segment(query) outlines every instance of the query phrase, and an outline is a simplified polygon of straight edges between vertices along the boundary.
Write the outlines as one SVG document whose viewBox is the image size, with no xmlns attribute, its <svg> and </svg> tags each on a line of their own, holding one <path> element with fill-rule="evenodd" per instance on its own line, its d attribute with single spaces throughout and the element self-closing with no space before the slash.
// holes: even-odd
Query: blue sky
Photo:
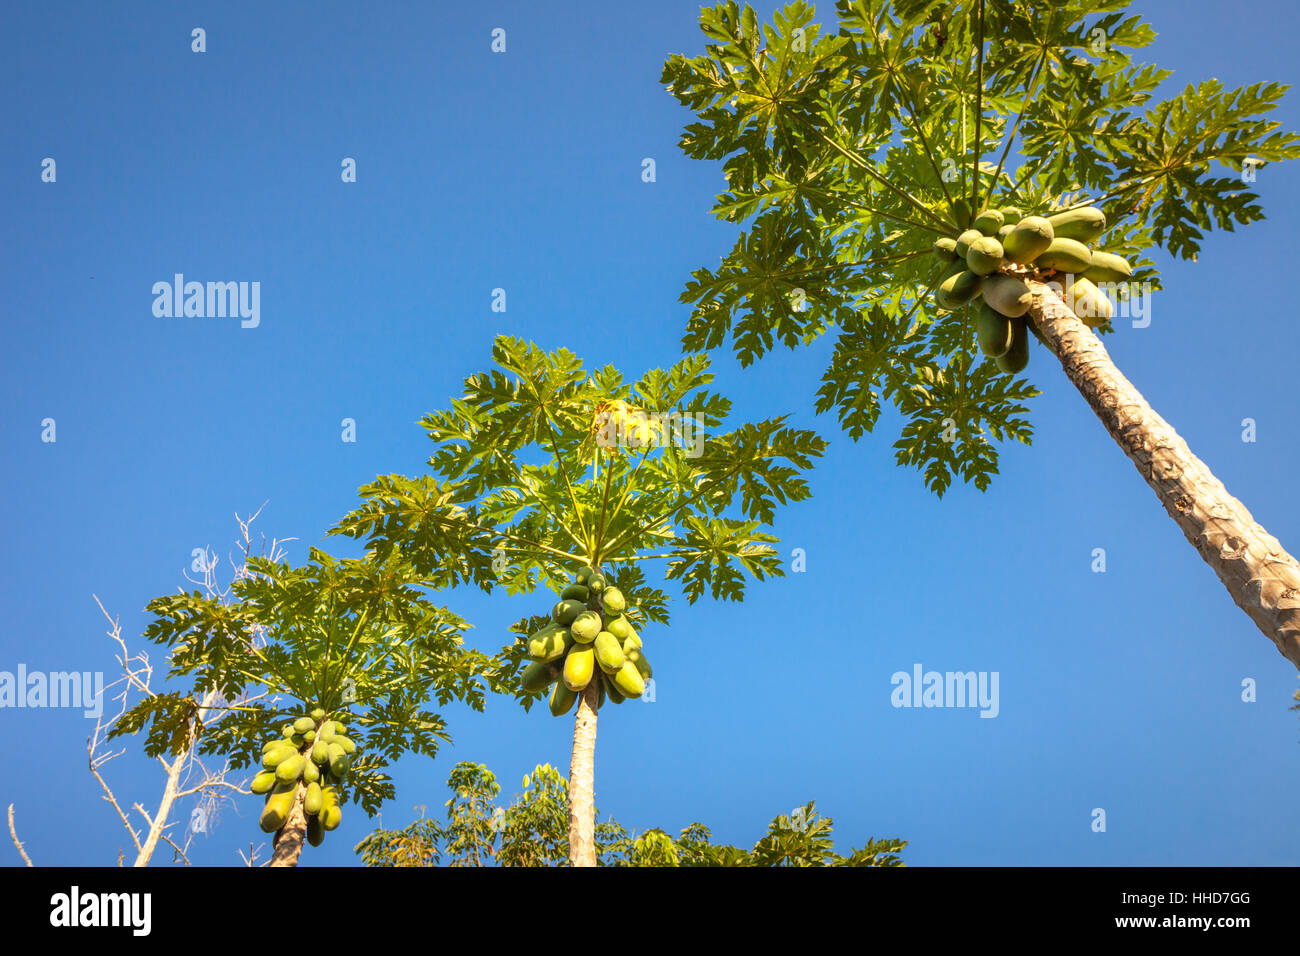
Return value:
<svg viewBox="0 0 1300 956">
<path fill-rule="evenodd" d="M 463 377 L 488 365 L 491 338 L 502 331 L 633 371 L 674 362 L 688 309 L 676 299 L 691 270 L 718 261 L 732 237 L 707 211 L 722 181 L 718 165 L 687 160 L 675 145 L 688 116 L 657 82 L 666 55 L 701 51 L 697 4 L 382 4 L 375 11 L 330 2 L 267 4 L 8 5 L 0 16 L 5 103 L 1 157 L 5 287 L 1 431 L 9 545 L 0 561 L 0 670 L 114 672 L 97 594 L 138 648 L 148 600 L 177 589 L 194 548 L 231 549 L 235 518 L 268 503 L 256 526 L 302 558 L 344 512 L 376 473 L 419 474 L 429 447 L 417 420 L 459 392 Z M 811 799 L 834 820 L 841 850 L 884 835 L 907 839 L 910 864 L 1300 864 L 1300 831 L 1280 813 L 1300 787 L 1300 723 L 1288 709 L 1297 674 L 1231 601 L 1054 363 L 1033 350 L 1035 445 L 1002 448 L 1001 474 L 987 494 L 959 486 L 939 501 L 892 458 L 897 419 L 855 444 L 810 408 L 831 340 L 741 370 L 728 353 L 715 356 L 718 384 L 747 420 L 787 414 L 832 442 L 811 480 L 815 497 L 779 514 L 782 549 L 804 548 L 808 572 L 754 587 L 742 605 L 674 602 L 674 625 L 645 633 L 657 675 L 656 699 L 600 721 L 596 802 L 631 828 L 708 823 L 719 839 L 750 846 L 771 818 Z M 1166 282 L 1149 329 L 1122 328 L 1106 344 L 1122 370 L 1272 534 L 1300 549 L 1293 476 L 1300 464 L 1295 398 L 1294 219 L 1300 209 L 1300 169 L 1268 167 L 1256 184 L 1269 220 L 1234 234 L 1211 234 L 1197 264 L 1158 257 Z M 126 836 L 85 768 L 90 721 L 71 709 L 0 709 L 8 761 L 0 792 L 37 864 L 113 865 Z M 1229 85 L 1296 80 L 1292 5 L 1263 0 L 1245 17 L 1220 3 L 1136 2 L 1161 36 L 1144 58 L 1176 71 L 1171 88 L 1213 76 Z M 511 794 L 536 763 L 567 767 L 570 723 L 499 699 L 482 715 L 448 709 L 453 742 L 436 760 L 404 759 L 383 824 L 404 825 L 422 804 L 439 813 L 455 760 L 485 762 Z M 1000 713 L 891 707 L 891 674 L 914 667 L 999 673 Z M 192 279 L 260 281 L 260 320 L 155 318 L 151 286 L 180 272 Z M 495 650 L 510 623 L 550 601 L 451 591 L 440 599 L 472 622 L 475 645 Z M 233 866 L 257 831 L 258 799 L 242 797 L 195 843 L 195 863 Z M 109 774 L 124 802 L 156 807 L 162 777 L 131 741 Z M 348 865 L 373 822 L 351 806 L 341 828 L 303 862 Z M 1300 128 L 1294 92 L 1274 115 L 1289 129 Z M 207 29 L 207 53 L 190 52 L 192 27 Z M 488 50 L 493 27 L 507 30 L 507 53 Z M 339 181 L 343 157 L 356 158 L 357 183 Z M 42 158 L 57 160 L 57 183 L 40 182 Z M 507 289 L 507 313 L 491 312 L 491 289 Z M 356 419 L 357 442 L 340 442 L 341 419 Z M 1244 678 L 1258 682 L 1258 702 L 1241 702 Z M 1257 442 L 1242 442 L 1242 419 L 1256 419 Z M 657 181 L 640 180 L 644 157 L 656 159 Z M 40 441 L 44 418 L 56 420 L 57 442 Z M 1095 807 L 1107 810 L 1107 832 L 1090 829 Z M 1097 547 L 1106 548 L 1107 572 L 1090 570 Z"/>
</svg>

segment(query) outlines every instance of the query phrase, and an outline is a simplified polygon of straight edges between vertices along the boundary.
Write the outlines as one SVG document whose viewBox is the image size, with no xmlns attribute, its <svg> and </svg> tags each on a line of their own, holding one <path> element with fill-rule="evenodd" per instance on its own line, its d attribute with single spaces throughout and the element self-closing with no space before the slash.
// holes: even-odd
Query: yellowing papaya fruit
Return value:
<svg viewBox="0 0 1300 956">
<path fill-rule="evenodd" d="M 553 625 L 540 631 L 528 641 L 528 654 L 534 661 L 549 662 L 560 658 L 564 653 L 572 639 L 567 630 L 559 625 Z"/>
<path fill-rule="evenodd" d="M 1091 254 L 1087 247 L 1075 239 L 1058 237 L 1052 240 L 1046 250 L 1036 257 L 1033 266 L 1041 271 L 1050 269 L 1063 273 L 1081 274 L 1091 266 Z"/>
<path fill-rule="evenodd" d="M 972 224 L 972 228 L 979 231 L 985 236 L 995 236 L 997 232 L 1005 223 L 1005 218 L 1002 212 L 996 209 L 985 209 L 977 215 Z"/>
<path fill-rule="evenodd" d="M 984 301 L 997 311 L 1008 317 L 1019 317 L 1027 312 L 1032 302 L 1032 295 L 1027 285 L 1016 277 L 998 274 L 987 276 L 981 287 L 981 293 Z"/>
<path fill-rule="evenodd" d="M 594 641 L 594 650 L 598 666 L 605 672 L 612 674 L 622 667 L 625 657 L 622 647 L 617 637 L 611 632 L 606 630 L 599 633 Z"/>
<path fill-rule="evenodd" d="M 307 759 L 300 754 L 294 754 L 278 764 L 275 769 L 276 780 L 281 783 L 286 783 L 296 782 L 302 774 Z"/>
<path fill-rule="evenodd" d="M 622 592 L 616 587 L 608 587 L 601 593 L 601 604 L 604 611 L 610 614 L 621 614 L 626 608 L 626 599 Z"/>
<path fill-rule="evenodd" d="M 283 741 L 284 746 L 269 750 L 263 755 L 262 762 L 262 767 L 267 770 L 275 770 L 279 764 L 297 754 L 297 748 L 287 741 Z"/>
<path fill-rule="evenodd" d="M 303 735 L 305 744 L 310 745 L 314 744 L 317 734 L 316 730 L 312 730 L 307 732 Z"/>
<path fill-rule="evenodd" d="M 623 614 L 605 621 L 605 630 L 612 634 L 621 641 L 626 639 L 633 631 L 630 621 Z"/>
<path fill-rule="evenodd" d="M 260 827 L 264 832 L 271 833 L 280 829 L 284 824 L 292 809 L 297 789 L 295 785 L 276 788 L 268 797 L 259 821 Z"/>
<path fill-rule="evenodd" d="M 304 765 L 302 777 L 303 782 L 308 784 L 319 782 L 322 778 L 322 772 L 319 766 L 309 759 Z"/>
<path fill-rule="evenodd" d="M 318 740 L 313 746 L 311 752 L 311 760 L 314 764 L 323 766 L 329 762 L 329 755 L 330 749 L 328 744 L 322 740 Z"/>
<path fill-rule="evenodd" d="M 584 689 L 591 680 L 595 667 L 595 655 L 594 648 L 584 645 L 575 645 L 566 656 L 563 669 L 563 681 L 570 690 L 577 691 Z"/>
<path fill-rule="evenodd" d="M 1008 351 L 994 360 L 996 365 L 1001 371 L 1014 374 L 1024 370 L 1028 363 L 1029 356 L 1028 343 L 1028 335 L 1025 318 L 1012 319 L 1013 331 L 1013 339 Z"/>
<path fill-rule="evenodd" d="M 263 744 L 260 752 L 264 755 L 270 751 L 276 749 L 283 747 L 289 742 L 282 738 L 275 738 L 277 739 L 270 740 Z"/>
<path fill-rule="evenodd" d="M 336 722 L 326 720 L 318 729 L 317 735 L 318 739 L 328 743 L 332 741 L 338 732 Z"/>
<path fill-rule="evenodd" d="M 316 726 L 316 722 L 310 716 L 303 716 L 294 721 L 293 726 L 296 733 L 303 734 L 310 730 L 314 730 Z"/>
<path fill-rule="evenodd" d="M 327 717 L 326 711 L 322 708 L 317 707 L 310 712 L 310 716 L 317 722 L 322 721 Z"/>
<path fill-rule="evenodd" d="M 1075 276 L 1072 282 L 1067 282 L 1064 289 L 1066 305 L 1089 327 L 1100 327 L 1110 320 L 1114 313 L 1114 308 L 1111 302 L 1092 281 L 1082 276 Z"/>
<path fill-rule="evenodd" d="M 1012 319 L 992 308 L 986 301 L 979 309 L 976 326 L 978 346 L 983 354 L 992 358 L 996 358 L 1006 353 L 1011 346 L 1014 337 Z"/>
<path fill-rule="evenodd" d="M 613 681 L 612 676 L 607 675 L 602 677 L 602 683 L 604 687 L 607 698 L 615 704 L 622 704 L 626 698 L 619 692 Z"/>
<path fill-rule="evenodd" d="M 561 680 L 554 685 L 549 701 L 549 709 L 553 716 L 561 716 L 567 713 L 572 707 L 577 698 L 577 693 L 566 686 L 565 682 Z"/>
<path fill-rule="evenodd" d="M 274 771 L 264 770 L 259 772 L 255 775 L 250 783 L 250 790 L 253 794 L 262 795 L 268 793 L 274 788 L 276 781 L 276 777 Z"/>
<path fill-rule="evenodd" d="M 592 643 L 602 628 L 601 616 L 594 611 L 584 609 L 574 620 L 570 626 L 569 631 L 575 641 L 581 644 L 588 644 Z"/>
<path fill-rule="evenodd" d="M 321 809 L 323 800 L 323 791 L 318 783 L 312 783 L 307 786 L 305 797 L 304 808 L 307 815 L 313 816 L 319 813 Z"/>
<path fill-rule="evenodd" d="M 1123 282 L 1132 277 L 1132 266 L 1123 257 L 1102 251 L 1093 251 L 1091 255 L 1091 264 L 1085 272 L 1084 277 L 1094 282 Z"/>
<path fill-rule="evenodd" d="M 350 756 L 355 753 L 357 746 L 351 738 L 345 735 L 338 735 L 334 741 L 342 747 L 345 754 Z"/>
<path fill-rule="evenodd" d="M 983 236 L 970 244 L 966 256 L 967 268 L 973 273 L 979 276 L 986 276 L 998 270 L 1003 263 L 1004 253 L 1001 243 L 995 238 L 988 236 Z"/>
<path fill-rule="evenodd" d="M 625 698 L 639 698 L 644 693 L 645 687 L 644 680 L 634 663 L 630 660 L 625 662 L 622 668 L 613 677 L 612 683 L 615 689 Z"/>
<path fill-rule="evenodd" d="M 1055 237 L 1071 239 L 1087 244 L 1094 241 L 1106 229 L 1106 219 L 1102 210 L 1094 207 L 1084 207 L 1058 213 L 1047 217 L 1053 227 Z"/>
<path fill-rule="evenodd" d="M 346 734 L 347 728 L 345 724 L 338 720 L 333 720 L 333 731 L 336 736 Z"/>
<path fill-rule="evenodd" d="M 950 262 L 956 260 L 957 256 L 956 251 L 956 240 L 950 237 L 942 237 L 935 241 L 932 248 L 935 254 L 942 260 Z"/>
<path fill-rule="evenodd" d="M 653 672 L 649 662 L 644 656 L 640 650 L 634 650 L 626 654 L 627 661 L 632 662 L 643 679 L 649 679 L 653 676 Z"/>
<path fill-rule="evenodd" d="M 333 805 L 329 809 L 322 812 L 321 819 L 322 828 L 326 831 L 331 831 L 337 828 L 341 824 L 342 809 L 337 805 Z"/>
<path fill-rule="evenodd" d="M 1027 216 L 1020 220 L 1015 227 L 1003 240 L 1004 257 L 1011 262 L 1022 265 L 1031 262 L 1049 247 L 1054 237 L 1052 223 L 1043 217 Z"/>
</svg>

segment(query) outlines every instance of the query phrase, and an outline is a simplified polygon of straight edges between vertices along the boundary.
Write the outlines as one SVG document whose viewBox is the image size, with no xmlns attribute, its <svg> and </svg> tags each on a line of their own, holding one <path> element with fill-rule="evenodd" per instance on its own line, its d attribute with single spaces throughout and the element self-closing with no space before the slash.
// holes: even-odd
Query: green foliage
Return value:
<svg viewBox="0 0 1300 956">
<path fill-rule="evenodd" d="M 457 763 L 447 783 L 454 795 L 447 803 L 447 823 L 421 818 L 401 830 L 376 830 L 355 847 L 366 866 L 488 866 L 559 866 L 568 865 L 568 785 L 564 777 L 551 765 L 541 765 L 523 779 L 523 790 L 506 809 L 493 804 L 501 791 L 495 777 L 483 764 Z M 596 835 L 598 862 L 604 866 L 900 866 L 905 840 L 872 840 L 846 857 L 833 851 L 833 821 L 817 814 L 812 802 L 790 814 L 776 817 L 751 851 L 712 842 L 710 829 L 699 823 L 690 824 L 676 840 L 660 828 L 631 835 L 620 823 L 608 819 L 597 824 Z"/>
<path fill-rule="evenodd" d="M 126 714 L 110 732 L 114 737 L 148 728 L 144 750 L 151 756 L 179 753 L 192 732 L 200 754 L 224 754 L 235 769 L 258 763 L 260 742 L 280 735 L 281 724 L 318 705 L 345 724 L 360 753 L 339 802 L 350 798 L 372 814 L 395 793 L 385 768 L 408 751 L 435 757 L 441 743 L 450 739 L 442 716 L 425 708 L 433 698 L 444 706 L 458 699 L 481 711 L 485 694 L 477 679 L 490 670 L 488 658 L 463 646 L 464 621 L 443 607 L 435 606 L 391 568 L 370 560 L 339 560 L 314 548 L 305 567 L 250 556 L 244 574 L 232 584 L 229 599 L 193 592 L 157 598 L 146 607 L 155 617 L 144 632 L 147 639 L 170 651 L 168 679 L 183 679 L 193 686 L 189 696 L 172 693 L 148 697 Z M 215 687 L 226 701 L 252 694 L 244 705 L 215 707 L 208 725 L 198 725 L 194 698 Z"/>
<path fill-rule="evenodd" d="M 668 594 L 648 586 L 636 562 L 653 557 L 667 560 L 666 579 L 679 581 L 689 602 L 703 596 L 740 601 L 747 576 L 759 580 L 784 575 L 771 526 L 778 506 L 810 497 L 804 474 L 824 451 L 825 442 L 812 432 L 790 428 L 783 417 L 722 430 L 731 402 L 707 389 L 712 380 L 706 357 L 689 356 L 668 369 L 651 369 L 632 382 L 612 366 L 589 371 L 565 348 L 549 353 L 523 340 L 500 336 L 491 351 L 497 368 L 467 378 L 463 396 L 421 421 L 435 445 L 424 477 L 382 476 L 360 489 L 364 502 L 331 532 L 364 540 L 377 562 L 399 565 L 431 587 L 473 584 L 523 594 L 545 586 L 559 593 L 581 565 L 602 567 L 612 584 L 637 597 L 633 623 L 668 623 Z M 523 637 L 545 622 L 532 616 L 511 628 L 520 637 L 497 656 L 491 687 L 514 693 L 527 708 L 540 697 L 518 691 L 516 676 L 526 656 Z"/>
<path fill-rule="evenodd" d="M 682 343 L 692 353 L 729 344 L 745 366 L 780 344 L 796 348 L 836 328 L 838 338 L 818 395 L 818 411 L 833 410 L 854 440 L 875 428 L 885 402 L 893 402 L 904 420 L 897 461 L 921 470 L 929 488 L 942 495 L 956 475 L 984 490 L 998 470 L 994 441 L 1032 441 L 1026 402 L 1038 393 L 1028 382 L 1001 372 L 975 348 L 968 311 L 939 312 L 928 295 L 945 268 L 929 251 L 935 237 L 957 233 L 958 204 L 1043 210 L 1090 204 L 1103 206 L 1110 224 L 1106 248 L 1131 260 L 1136 283 L 1160 281 L 1144 251 L 1158 244 L 1177 256 L 1195 258 L 1206 229 L 1232 229 L 1264 217 L 1242 169 L 1300 156 L 1297 138 L 1266 118 L 1287 88 L 1272 82 L 1227 91 L 1216 79 L 1194 84 L 1166 101 L 1153 102 L 1155 89 L 1171 72 L 1132 62 L 1132 53 L 1152 42 L 1156 33 L 1121 0 L 1073 0 L 1033 4 L 956 0 L 839 0 L 837 33 L 820 28 L 809 3 L 790 3 L 760 26 L 752 9 L 729 1 L 701 11 L 705 55 L 669 57 L 661 77 L 671 93 L 695 114 L 679 143 L 689 157 L 722 162 L 729 186 L 714 202 L 714 215 L 743 229 L 719 267 L 696 270 L 680 298 L 694 307 Z M 951 385 L 918 402 L 910 397 L 924 368 L 951 370 Z M 934 438 L 949 417 L 957 427 L 958 441 Z"/>
</svg>

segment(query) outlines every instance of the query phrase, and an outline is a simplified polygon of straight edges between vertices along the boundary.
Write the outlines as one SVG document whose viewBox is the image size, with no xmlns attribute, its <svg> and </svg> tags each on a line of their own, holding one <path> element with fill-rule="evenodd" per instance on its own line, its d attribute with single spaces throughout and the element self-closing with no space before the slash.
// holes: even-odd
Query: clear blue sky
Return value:
<svg viewBox="0 0 1300 956">
<path fill-rule="evenodd" d="M 416 3 L 8 4 L 0 16 L 4 278 L 0 435 L 9 543 L 0 559 L 0 669 L 114 671 L 96 593 L 139 646 L 146 602 L 179 586 L 194 547 L 230 548 L 239 514 L 269 502 L 258 525 L 301 560 L 376 473 L 420 473 L 429 443 L 415 421 L 459 392 L 463 377 L 487 365 L 492 335 L 503 331 L 633 370 L 674 362 L 687 311 L 676 299 L 691 269 L 716 263 L 732 239 L 707 211 L 722 180 L 718 166 L 685 159 L 675 145 L 688 116 L 657 82 L 666 55 L 702 50 L 696 0 L 647 4 Z M 1300 831 L 1287 811 L 1300 787 L 1300 721 L 1288 709 L 1297 674 L 1234 605 L 1054 363 L 1033 350 L 1035 445 L 1003 448 L 1002 474 L 987 494 L 959 486 L 940 502 L 891 458 L 897 419 L 856 445 L 810 408 L 832 342 L 743 369 L 720 353 L 719 384 L 748 419 L 788 413 L 832 442 L 812 481 L 815 498 L 780 514 L 784 549 L 805 548 L 809 572 L 753 588 L 744 605 L 675 602 L 673 627 L 647 630 L 658 700 L 602 716 L 597 754 L 597 805 L 629 826 L 677 829 L 699 819 L 727 841 L 751 845 L 772 817 L 812 798 L 834 820 L 841 850 L 880 835 L 907 838 L 910 864 L 1300 864 Z M 1118 364 L 1271 533 L 1300 550 L 1294 245 L 1300 166 L 1268 167 L 1258 182 L 1268 222 L 1208 239 L 1198 264 L 1161 260 L 1166 284 L 1149 329 L 1122 328 L 1107 343 Z M 0 710 L 7 759 L 0 789 L 37 864 L 113 864 L 126 836 L 86 770 L 87 720 L 74 710 Z M 1293 4 L 1262 0 L 1248 14 L 1208 0 L 1135 3 L 1161 34 L 1146 58 L 1176 71 L 1175 85 L 1217 76 L 1227 84 L 1297 80 Z M 510 793 L 537 762 L 567 767 L 571 723 L 500 699 L 483 716 L 452 708 L 453 744 L 436 760 L 403 760 L 384 824 L 404 825 L 421 803 L 440 813 L 455 760 L 486 762 Z M 260 281 L 261 326 L 242 330 L 235 319 L 156 319 L 151 286 L 180 272 L 193 279 Z M 1000 673 L 1000 713 L 892 708 L 890 674 L 914 666 Z M 478 647 L 498 648 L 511 621 L 550 602 L 453 591 L 444 602 L 472 621 Z M 254 839 L 260 800 L 244 797 L 195 848 L 195 862 L 227 866 Z M 156 807 L 162 778 L 132 743 L 110 772 L 124 802 Z M 356 864 L 351 848 L 374 824 L 350 806 L 343 825 L 306 863 Z M 1276 117 L 1300 129 L 1300 96 L 1292 92 Z M 506 28 L 508 53 L 489 52 L 492 28 Z M 342 158 L 357 159 L 358 183 L 340 183 Z M 190 52 L 192 27 L 207 28 L 207 53 Z M 507 289 L 508 313 L 489 311 L 492 288 Z M 338 440 L 343 417 L 357 420 L 357 443 Z M 57 160 L 57 184 L 40 182 L 42 158 Z M 1090 831 L 1092 808 L 1107 809 L 1107 833 Z M 1240 701 L 1242 679 L 1258 681 L 1258 703 Z M 640 181 L 642 158 L 657 160 L 657 183 Z M 1107 573 L 1089 570 L 1096 547 L 1107 549 Z M 57 443 L 40 441 L 44 418 L 57 420 Z M 1258 442 L 1240 440 L 1245 417 L 1257 420 Z M 19 862 L 6 839 L 0 861 Z"/>
</svg>

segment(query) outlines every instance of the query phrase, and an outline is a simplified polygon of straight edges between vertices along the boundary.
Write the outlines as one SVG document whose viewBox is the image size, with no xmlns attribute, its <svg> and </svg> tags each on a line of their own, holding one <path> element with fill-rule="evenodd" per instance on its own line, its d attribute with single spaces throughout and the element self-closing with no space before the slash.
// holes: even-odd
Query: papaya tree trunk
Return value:
<svg viewBox="0 0 1300 956">
<path fill-rule="evenodd" d="M 592 680 L 579 696 L 574 728 L 569 782 L 569 866 L 596 866 L 594 779 L 594 757 L 597 725 L 598 687 L 596 678 Z"/>
<path fill-rule="evenodd" d="M 1234 600 L 1287 659 L 1300 669 L 1300 564 L 1254 520 L 1249 512 L 1191 451 L 1185 441 L 1150 406 L 1133 385 L 1119 372 L 1098 337 L 1068 308 L 1054 290 L 1038 281 L 1026 279 L 1034 299 L 1028 316 L 1050 342 L 1066 374 L 1156 494 L 1170 516 L 1217 575 Z"/>
<path fill-rule="evenodd" d="M 283 826 L 277 831 L 270 867 L 292 867 L 298 864 L 306 834 L 305 787 L 299 785 L 291 811 Z"/>
</svg>

